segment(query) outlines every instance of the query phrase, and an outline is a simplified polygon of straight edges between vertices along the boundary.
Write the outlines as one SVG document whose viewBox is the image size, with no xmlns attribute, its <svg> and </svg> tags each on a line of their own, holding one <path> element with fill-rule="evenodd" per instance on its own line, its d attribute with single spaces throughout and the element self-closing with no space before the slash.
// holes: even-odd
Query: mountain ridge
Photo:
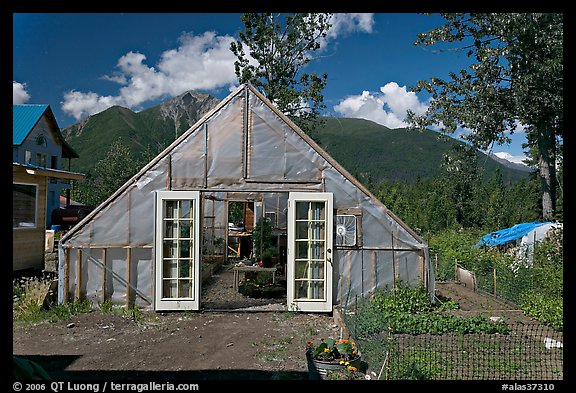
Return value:
<svg viewBox="0 0 576 393">
<path fill-rule="evenodd" d="M 324 125 L 310 134 L 321 147 L 361 182 L 398 181 L 412 182 L 419 178 L 424 179 L 434 176 L 439 171 L 442 158 L 454 144 L 464 143 L 429 130 L 419 131 L 407 129 L 391 129 L 366 119 L 326 117 Z M 98 161 L 104 158 L 113 141 L 119 139 L 126 144 L 137 159 L 148 149 L 160 152 L 199 120 L 221 101 L 207 94 L 191 91 L 187 91 L 153 107 L 137 112 L 121 106 L 114 106 L 62 129 L 64 137 L 80 156 L 71 163 L 72 170 L 87 174 Z M 487 175 L 493 173 L 496 168 L 501 168 L 504 181 L 514 181 L 528 176 L 528 172 L 506 165 L 499 159 L 479 152 L 479 157 L 483 157 Z"/>
</svg>

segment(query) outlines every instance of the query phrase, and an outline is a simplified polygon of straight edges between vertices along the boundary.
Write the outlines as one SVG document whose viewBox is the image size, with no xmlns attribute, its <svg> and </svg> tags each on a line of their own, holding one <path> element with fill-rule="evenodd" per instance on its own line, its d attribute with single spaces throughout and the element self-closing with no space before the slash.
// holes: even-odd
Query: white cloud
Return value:
<svg viewBox="0 0 576 393">
<path fill-rule="evenodd" d="M 238 86 L 234 68 L 235 55 L 230 51 L 230 43 L 236 39 L 228 35 L 220 36 L 213 32 L 206 32 L 199 35 L 184 33 L 179 39 L 179 46 L 174 49 L 166 50 L 155 65 L 151 66 L 146 63 L 147 59 L 146 54 L 130 51 L 118 59 L 115 72 L 100 78 L 121 85 L 117 95 L 102 96 L 95 92 L 84 92 L 72 90 L 65 93 L 61 106 L 63 111 L 78 120 L 88 115 L 100 112 L 112 105 L 118 105 L 137 110 L 143 103 L 155 100 L 164 96 L 175 96 L 189 90 L 211 90 L 227 86 L 231 90 Z M 334 14 L 331 21 L 333 25 L 328 34 L 327 39 L 334 40 L 340 35 L 355 32 L 371 33 L 374 23 L 373 14 L 363 14 L 347 13 L 345 14 Z"/>
<path fill-rule="evenodd" d="M 374 14 L 370 13 L 333 13 L 330 19 L 331 26 L 325 38 L 320 40 L 320 50 L 324 50 L 328 47 L 328 42 L 336 39 L 340 36 L 350 34 L 355 32 L 372 33 L 374 23 Z"/>
<path fill-rule="evenodd" d="M 417 114 L 423 114 L 426 110 L 427 104 L 421 102 L 414 92 L 408 92 L 405 85 L 401 87 L 395 82 L 390 82 L 380 88 L 381 94 L 377 93 L 373 94 L 365 90 L 361 95 L 350 96 L 343 100 L 333 108 L 336 112 L 345 117 L 362 118 L 373 121 L 392 129 L 407 127 L 408 125 L 405 121 L 408 108 Z"/>
<path fill-rule="evenodd" d="M 330 21 L 332 26 L 331 27 L 327 34 L 327 38 L 332 39 L 342 34 L 347 34 L 353 32 L 357 32 L 372 33 L 374 22 L 374 14 L 370 13 L 334 13 Z"/>
<path fill-rule="evenodd" d="M 148 101 L 154 100 L 166 95 L 175 96 L 189 90 L 209 90 L 236 84 L 237 80 L 234 70 L 235 55 L 229 50 L 230 44 L 234 39 L 230 36 L 218 36 L 213 32 L 207 32 L 197 36 L 185 33 L 179 39 L 179 47 L 163 52 L 159 61 L 154 67 L 146 64 L 146 58 L 144 54 L 131 51 L 121 57 L 117 63 L 117 71 L 101 78 L 122 85 L 117 96 L 102 96 L 93 92 L 86 93 L 73 90 L 65 93 L 61 110 L 79 120 L 85 116 L 100 112 L 113 105 L 119 105 L 133 109 Z"/>
<path fill-rule="evenodd" d="M 29 101 L 30 97 L 29 93 L 26 90 L 26 86 L 25 84 L 14 81 L 13 82 L 13 104 L 23 104 Z"/>
<path fill-rule="evenodd" d="M 64 101 L 60 104 L 63 111 L 79 120 L 84 116 L 94 114 L 102 111 L 112 106 L 117 105 L 126 106 L 123 97 L 117 96 L 101 96 L 96 93 L 92 92 L 85 93 L 72 90 L 64 94 Z"/>
</svg>

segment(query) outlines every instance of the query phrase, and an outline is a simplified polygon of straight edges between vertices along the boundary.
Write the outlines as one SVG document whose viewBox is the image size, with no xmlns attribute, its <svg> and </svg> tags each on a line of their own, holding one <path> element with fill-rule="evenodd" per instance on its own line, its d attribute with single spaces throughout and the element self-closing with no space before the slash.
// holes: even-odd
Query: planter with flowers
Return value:
<svg viewBox="0 0 576 393">
<path fill-rule="evenodd" d="M 351 372 L 358 372 L 361 365 L 361 355 L 353 340 L 345 340 L 347 339 L 336 340 L 332 338 L 328 338 L 316 343 L 312 340 L 307 340 L 306 353 L 309 375 L 309 379 L 328 379 L 327 374 L 337 373 L 343 370 Z"/>
</svg>

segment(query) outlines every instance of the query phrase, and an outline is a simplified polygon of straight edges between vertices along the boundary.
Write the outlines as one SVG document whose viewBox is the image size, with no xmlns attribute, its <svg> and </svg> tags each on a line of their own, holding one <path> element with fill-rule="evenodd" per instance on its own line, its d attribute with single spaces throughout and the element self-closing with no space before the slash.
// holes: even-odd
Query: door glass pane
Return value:
<svg viewBox="0 0 576 393">
<path fill-rule="evenodd" d="M 163 243 L 163 254 L 164 258 L 175 258 L 177 255 L 177 242 L 172 240 L 165 240 Z"/>
<path fill-rule="evenodd" d="M 309 235 L 309 224 L 306 220 L 305 222 L 296 222 L 296 240 L 307 240 Z"/>
<path fill-rule="evenodd" d="M 164 216 L 167 218 L 172 218 L 176 217 L 175 212 L 176 214 L 177 208 L 177 201 L 169 200 L 165 201 L 164 200 L 165 207 L 164 212 Z"/>
<path fill-rule="evenodd" d="M 295 252 L 294 271 L 294 290 L 295 298 L 301 300 L 324 299 L 326 259 L 326 236 L 326 203 L 323 201 L 297 201 L 295 205 L 295 232 L 294 248 Z"/>
<path fill-rule="evenodd" d="M 166 220 L 164 223 L 164 237 L 167 238 L 173 238 L 177 237 L 177 222 L 175 221 Z"/>
<path fill-rule="evenodd" d="M 192 297 L 192 281 L 193 280 L 190 279 L 186 280 L 179 280 L 179 285 L 180 283 L 179 290 L 179 297 L 183 298 L 187 298 Z"/>
<path fill-rule="evenodd" d="M 306 220 L 308 219 L 309 207 L 309 202 L 296 202 L 296 209 L 295 207 L 296 213 L 296 220 L 302 220 L 302 219 Z"/>
<path fill-rule="evenodd" d="M 164 280 L 163 283 L 163 297 L 168 298 L 176 297 L 177 295 L 177 280 Z"/>
<path fill-rule="evenodd" d="M 177 269 L 177 260 L 164 260 L 164 267 L 163 271 L 164 277 L 176 277 L 178 272 Z"/>
<path fill-rule="evenodd" d="M 325 203 L 323 202 L 312 202 L 310 203 L 310 207 L 311 213 L 310 213 L 312 221 L 313 220 L 325 220 Z"/>
<path fill-rule="evenodd" d="M 180 238 L 185 239 L 191 238 L 191 222 L 189 221 L 181 221 L 179 226 Z"/>
<path fill-rule="evenodd" d="M 317 299 L 324 300 L 324 281 L 304 281 L 298 282 L 297 280 L 295 294 L 297 299 Z"/>
<path fill-rule="evenodd" d="M 192 201 L 188 200 L 184 200 L 180 201 L 180 218 L 190 218 L 191 216 L 191 211 Z"/>
<path fill-rule="evenodd" d="M 192 235 L 193 221 L 192 222 L 193 214 L 194 200 L 165 200 L 164 205 L 165 211 L 163 212 L 164 228 L 163 234 L 164 238 L 162 243 L 163 247 L 162 253 L 163 257 L 163 288 L 162 292 L 164 298 L 192 298 L 194 291 L 192 285 L 192 281 L 195 261 L 194 260 L 194 240 Z"/>
<path fill-rule="evenodd" d="M 179 257 L 182 258 L 190 258 L 191 256 L 191 246 L 190 248 L 191 243 L 189 240 L 179 241 L 180 248 L 179 246 Z"/>
<path fill-rule="evenodd" d="M 324 261 L 314 261 L 310 262 L 306 261 L 295 261 L 295 279 L 324 279 Z"/>
<path fill-rule="evenodd" d="M 182 278 L 189 278 L 192 276 L 191 267 L 191 261 L 189 260 L 181 260 L 180 265 L 180 272 L 179 277 Z"/>
<path fill-rule="evenodd" d="M 309 236 L 308 238 L 312 240 L 323 240 L 325 231 L 324 230 L 324 223 L 322 222 L 311 222 L 309 226 Z"/>
</svg>

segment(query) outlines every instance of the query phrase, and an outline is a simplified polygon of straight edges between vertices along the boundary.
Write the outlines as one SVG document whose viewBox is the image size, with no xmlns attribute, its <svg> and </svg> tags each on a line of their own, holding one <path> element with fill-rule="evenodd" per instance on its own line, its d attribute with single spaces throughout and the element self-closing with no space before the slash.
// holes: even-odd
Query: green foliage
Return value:
<svg viewBox="0 0 576 393">
<path fill-rule="evenodd" d="M 80 201 L 85 204 L 93 206 L 97 206 L 110 196 L 140 170 L 145 163 L 135 159 L 131 150 L 121 139 L 118 139 L 111 144 L 105 157 L 97 162 L 94 167 L 94 172 L 90 171 L 84 180 L 78 182 L 73 191 L 73 199 Z"/>
<path fill-rule="evenodd" d="M 563 331 L 563 298 L 558 296 L 553 296 L 541 293 L 530 292 L 528 291 L 523 293 L 521 304 L 521 308 L 524 313 L 529 316 L 540 321 L 545 324 L 559 331 Z"/>
<path fill-rule="evenodd" d="M 402 128 L 392 129 L 365 119 L 341 118 L 326 117 L 324 126 L 316 128 L 312 134 L 319 144 L 324 149 L 352 174 L 367 186 L 373 181 L 375 187 L 384 180 L 387 186 L 392 184 L 397 187 L 408 187 L 419 179 L 423 181 L 434 177 L 442 171 L 441 166 L 445 155 L 462 142 L 452 138 L 440 137 L 438 133 L 428 129 L 421 131 Z M 478 151 L 478 164 L 484 176 L 483 181 L 487 180 L 500 168 L 503 180 L 507 184 L 529 177 L 526 172 L 505 167 Z M 427 192 L 433 191 L 436 185 L 428 185 Z M 398 192 L 404 191 L 400 188 Z"/>
<path fill-rule="evenodd" d="M 533 161 L 538 163 L 543 182 L 541 190 L 543 215 L 544 219 L 552 219 L 554 212 L 556 181 L 555 170 L 557 162 L 556 155 L 562 142 L 563 128 L 563 15 L 556 13 L 483 13 L 473 14 L 455 13 L 442 15 L 446 21 L 444 25 L 418 35 L 415 45 L 433 46 L 440 42 L 450 45 L 457 43 L 470 59 L 475 61 L 466 69 L 450 73 L 450 80 L 433 77 L 427 81 L 419 81 L 413 91 L 426 91 L 432 95 L 432 100 L 425 114 L 419 115 L 409 111 L 408 120 L 415 128 L 424 128 L 433 124 L 439 125 L 442 133 L 453 133 L 459 126 L 472 131 L 464 137 L 484 151 L 494 143 L 506 143 L 510 140 L 508 133 L 514 132 L 518 123 L 524 125 Z"/>
<path fill-rule="evenodd" d="M 113 313 L 114 307 L 111 300 L 112 299 L 107 299 L 103 302 L 99 303 L 100 309 L 101 312 L 105 314 Z"/>
<path fill-rule="evenodd" d="M 341 339 L 337 340 L 333 338 L 327 338 L 325 339 L 321 339 L 320 342 L 316 343 L 311 339 L 307 340 L 306 349 L 307 355 L 316 360 L 325 361 L 339 361 L 343 364 L 358 357 L 358 350 L 354 341 L 346 339 Z"/>
<path fill-rule="evenodd" d="M 50 279 L 46 277 L 21 277 L 23 278 L 14 279 L 12 287 L 13 299 L 13 318 L 17 320 L 26 320 L 35 319 L 38 314 L 43 310 L 47 298 L 50 294 Z"/>
<path fill-rule="evenodd" d="M 286 114 L 305 132 L 312 130 L 318 123 L 318 114 L 325 108 L 322 92 L 327 82 L 327 74 L 306 73 L 302 71 L 312 59 L 313 53 L 320 48 L 321 41 L 325 38 L 330 27 L 330 14 L 314 13 L 277 14 L 265 13 L 247 13 L 240 16 L 245 28 L 238 32 L 239 40 L 232 43 L 230 49 L 237 58 L 235 62 L 235 72 L 240 83 L 249 82 L 263 93 L 281 112 Z M 250 62 L 250 58 L 256 61 L 256 65 Z"/>
<path fill-rule="evenodd" d="M 13 356 L 12 371 L 12 375 L 14 380 L 18 381 L 39 380 L 52 380 L 52 378 L 41 365 L 34 361 L 18 356 Z"/>
<path fill-rule="evenodd" d="M 271 250 L 266 252 L 272 257 L 272 253 L 271 249 L 275 248 L 275 244 L 273 243 L 272 228 L 272 224 L 266 218 L 261 218 L 257 223 L 254 229 L 252 234 L 254 245 L 254 254 L 255 258 L 259 259 L 263 257 L 265 250 Z"/>
<path fill-rule="evenodd" d="M 361 337 L 379 333 L 389 329 L 390 333 L 425 334 L 435 334 L 456 333 L 460 334 L 483 333 L 507 333 L 510 329 L 503 321 L 495 322 L 481 316 L 475 316 L 466 318 L 450 314 L 442 313 L 448 308 L 456 307 L 454 304 L 442 303 L 432 304 L 425 289 L 421 287 L 410 288 L 406 286 L 400 286 L 393 290 L 387 290 L 379 292 L 359 305 L 354 322 L 355 336 Z"/>
<path fill-rule="evenodd" d="M 237 224 L 243 220 L 243 214 L 244 204 L 243 202 L 235 201 L 229 201 L 228 204 L 228 218 L 229 222 L 236 224 Z"/>
<path fill-rule="evenodd" d="M 483 291 L 493 293 L 518 305 L 527 314 L 556 329 L 563 327 L 563 237 L 561 229 L 550 233 L 549 239 L 535 243 L 533 261 L 529 263 L 518 258 L 516 252 L 509 252 L 504 248 L 479 248 L 473 247 L 486 232 L 477 229 L 467 230 L 456 230 L 452 229 L 430 236 L 428 242 L 432 256 L 438 258 L 438 266 L 436 270 L 436 278 L 440 280 L 455 280 L 454 263 L 468 270 L 475 272 L 478 288 Z M 497 288 L 494 288 L 494 270 L 496 270 Z"/>
<path fill-rule="evenodd" d="M 54 305 L 49 309 L 37 315 L 37 320 L 46 320 L 50 322 L 54 322 L 68 319 L 72 316 L 82 313 L 87 313 L 91 311 L 91 302 L 86 299 L 82 300 L 76 300 L 72 302 L 68 302 Z"/>
</svg>

